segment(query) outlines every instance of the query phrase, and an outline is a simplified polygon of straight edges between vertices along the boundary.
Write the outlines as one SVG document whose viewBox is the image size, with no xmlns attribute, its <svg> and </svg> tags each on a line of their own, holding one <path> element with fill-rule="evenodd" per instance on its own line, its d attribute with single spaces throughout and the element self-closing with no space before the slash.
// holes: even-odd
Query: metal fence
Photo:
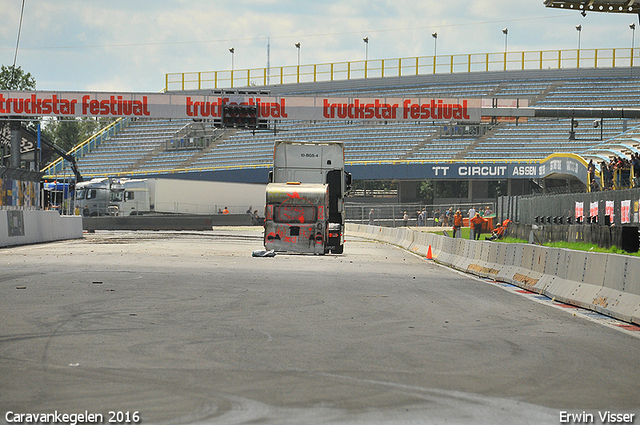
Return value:
<svg viewBox="0 0 640 425">
<path fill-rule="evenodd" d="M 640 223 L 639 211 L 640 195 L 640 189 L 609 191 L 585 193 L 574 193 L 554 195 L 499 197 L 497 205 L 497 215 L 501 221 L 508 218 L 515 222 L 526 224 L 569 224 L 567 218 L 574 222 L 576 218 L 576 203 L 582 203 L 584 222 L 593 222 L 602 225 L 606 224 L 621 225 Z M 623 202 L 629 204 L 628 221 L 623 222 L 623 216 L 622 212 Z M 613 215 L 607 214 L 607 202 L 613 205 Z M 591 215 L 591 204 L 597 207 L 597 214 Z"/>
<path fill-rule="evenodd" d="M 406 226 L 403 218 L 405 211 L 409 218 L 406 225 L 411 227 L 420 226 L 435 226 L 434 217 L 437 211 L 439 215 L 443 215 L 451 207 L 454 212 L 459 209 L 466 218 L 470 207 L 479 207 L 479 203 L 472 203 L 460 202 L 458 203 L 453 203 L 434 205 L 413 203 L 411 204 L 345 204 L 346 220 L 353 223 L 360 224 L 369 224 L 370 220 L 370 212 L 374 224 L 379 226 L 392 227 L 399 227 Z M 418 218 L 419 212 L 425 209 L 427 219 L 423 222 L 419 223 Z M 496 203 L 481 203 L 483 207 L 489 206 L 495 213 Z"/>
<path fill-rule="evenodd" d="M 577 49 L 538 51 L 523 51 L 446 55 L 385 59 L 360 60 L 356 61 L 246 69 L 179 73 L 168 73 L 165 77 L 165 91 L 176 90 L 192 90 L 258 86 L 343 80 L 392 77 L 414 75 L 443 74 L 517 70 L 633 67 L 640 53 L 640 48 L 603 48 L 599 49 Z"/>
</svg>

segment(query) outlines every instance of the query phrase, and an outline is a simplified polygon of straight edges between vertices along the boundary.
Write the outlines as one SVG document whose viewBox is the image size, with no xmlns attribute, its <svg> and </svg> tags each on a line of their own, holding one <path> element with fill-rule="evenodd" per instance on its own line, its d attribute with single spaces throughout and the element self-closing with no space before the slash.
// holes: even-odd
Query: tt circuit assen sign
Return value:
<svg viewBox="0 0 640 425">
<path fill-rule="evenodd" d="M 526 163 L 516 162 L 487 161 L 479 162 L 459 162 L 451 161 L 435 163 L 419 161 L 394 164 L 373 164 L 348 163 L 349 170 L 356 179 L 376 178 L 380 179 L 431 180 L 496 180 L 519 179 L 534 179 L 556 177 L 574 177 L 583 182 L 587 183 L 587 164 L 583 159 L 573 154 L 554 154 L 546 158 Z"/>
<path fill-rule="evenodd" d="M 199 95 L 163 93 L 112 93 L 96 92 L 0 91 L 0 116 L 24 117 L 43 116 L 72 117 L 129 117 L 183 119 L 221 119 L 223 105 L 256 105 L 260 119 L 316 120 L 320 121 L 337 120 L 434 121 L 481 122 L 482 99 L 384 98 L 293 97 L 289 96 L 280 97 L 221 95 Z"/>
</svg>

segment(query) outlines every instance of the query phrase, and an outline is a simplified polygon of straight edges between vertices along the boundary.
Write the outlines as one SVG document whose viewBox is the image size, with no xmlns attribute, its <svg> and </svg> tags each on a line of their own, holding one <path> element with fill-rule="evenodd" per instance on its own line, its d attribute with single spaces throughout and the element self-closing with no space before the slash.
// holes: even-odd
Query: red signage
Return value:
<svg viewBox="0 0 640 425">
<path fill-rule="evenodd" d="M 108 93 L 96 92 L 0 91 L 0 116 L 30 117 L 39 116 L 122 117 L 169 118 L 179 119 L 186 118 L 220 119 L 223 105 L 257 105 L 260 119 L 318 120 L 375 120 L 412 122 L 417 121 L 481 122 L 482 99 L 387 98 L 354 98 L 281 96 L 277 97 L 226 95 L 201 95 L 162 93 Z"/>
</svg>

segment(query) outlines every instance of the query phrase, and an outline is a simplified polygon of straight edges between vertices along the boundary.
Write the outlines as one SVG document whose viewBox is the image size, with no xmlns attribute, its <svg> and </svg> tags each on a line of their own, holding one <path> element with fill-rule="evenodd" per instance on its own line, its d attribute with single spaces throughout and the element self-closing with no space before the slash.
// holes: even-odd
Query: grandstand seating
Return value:
<svg viewBox="0 0 640 425">
<path fill-rule="evenodd" d="M 410 123 L 382 122 L 308 122 L 284 121 L 275 123 L 275 131 L 228 131 L 214 143 L 197 150 L 169 150 L 169 141 L 190 120 L 134 120 L 124 129 L 78 160 L 82 175 L 113 175 L 118 173 L 163 172 L 179 169 L 239 168 L 245 166 L 271 164 L 274 141 L 278 139 L 303 140 L 343 140 L 346 146 L 346 161 L 373 161 L 378 162 L 507 159 L 539 159 L 558 152 L 583 154 L 587 157 L 602 158 L 607 144 L 640 146 L 640 120 L 606 119 L 602 129 L 594 126 L 594 119 L 578 119 L 574 139 L 569 138 L 570 118 L 530 118 L 517 122 L 501 122 L 494 124 L 486 134 L 453 136 L 443 135 L 442 124 L 430 122 Z M 350 81 L 279 85 L 267 88 L 275 95 L 304 95 L 377 97 L 508 98 L 528 99 L 530 105 L 540 107 L 637 107 L 637 100 L 640 96 L 640 74 L 618 68 L 617 69 L 571 70 L 492 72 L 441 76 L 437 75 L 372 79 L 358 82 Z M 611 148 L 611 155 L 622 150 Z"/>
</svg>

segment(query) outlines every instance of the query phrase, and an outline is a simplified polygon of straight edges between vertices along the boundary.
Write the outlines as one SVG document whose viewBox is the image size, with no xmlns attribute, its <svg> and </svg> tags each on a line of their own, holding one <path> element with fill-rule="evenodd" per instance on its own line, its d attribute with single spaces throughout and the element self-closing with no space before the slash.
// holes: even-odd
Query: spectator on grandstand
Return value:
<svg viewBox="0 0 640 425">
<path fill-rule="evenodd" d="M 592 158 L 589 162 L 587 169 L 588 169 L 589 183 L 593 191 L 595 179 L 595 165 L 593 161 L 593 159 Z"/>
<path fill-rule="evenodd" d="M 228 207 L 225 206 L 225 207 L 222 212 L 222 214 L 230 214 L 229 209 L 228 211 Z"/>
<path fill-rule="evenodd" d="M 612 169 L 610 168 L 610 164 L 609 164 L 604 161 L 603 160 L 600 164 L 601 172 L 602 186 L 604 190 L 610 190 L 612 185 L 613 179 Z"/>
<path fill-rule="evenodd" d="M 631 163 L 633 170 L 633 178 L 634 176 L 633 185 L 636 188 L 640 188 L 640 154 L 636 153 L 637 154 L 633 154 Z"/>
</svg>

